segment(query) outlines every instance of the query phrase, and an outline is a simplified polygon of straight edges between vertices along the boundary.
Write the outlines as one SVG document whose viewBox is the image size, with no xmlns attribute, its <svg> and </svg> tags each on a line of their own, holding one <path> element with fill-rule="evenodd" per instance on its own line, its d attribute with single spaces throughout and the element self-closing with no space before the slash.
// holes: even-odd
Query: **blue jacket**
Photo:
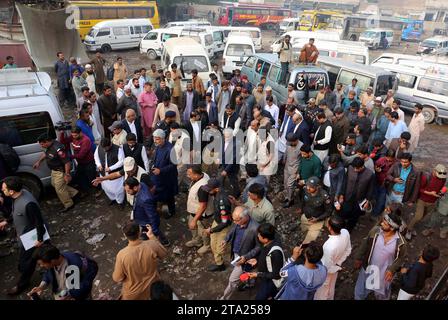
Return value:
<svg viewBox="0 0 448 320">
<path fill-rule="evenodd" d="M 93 152 L 95 152 L 96 148 L 95 142 L 95 138 L 94 138 L 92 129 L 88 124 L 83 121 L 78 119 L 76 123 L 76 126 L 80 127 L 83 134 L 87 136 L 91 142 L 92 153 Z"/>
<path fill-rule="evenodd" d="M 377 138 L 384 140 L 385 140 L 385 135 L 387 131 L 389 124 L 390 121 L 389 120 L 385 115 L 382 115 L 378 121 L 377 124 L 376 129 L 374 135 L 375 140 Z"/>
<path fill-rule="evenodd" d="M 160 232 L 159 230 L 160 224 L 160 217 L 157 211 L 157 200 L 155 195 L 151 193 L 148 187 L 145 183 L 140 183 L 140 191 L 136 195 L 134 201 L 133 213 L 135 222 L 142 226 L 146 226 L 146 224 L 150 224 L 153 232 L 155 236 L 159 236 Z"/>
<path fill-rule="evenodd" d="M 178 174 L 177 167 L 171 160 L 170 156 L 173 145 L 165 140 L 164 146 L 158 146 L 155 148 L 154 167 L 160 169 L 160 174 L 156 176 L 157 175 L 151 175 L 151 181 L 155 184 L 156 188 L 157 195 L 159 196 L 160 201 L 168 200 L 178 194 Z"/>
<path fill-rule="evenodd" d="M 77 253 L 73 252 L 64 252 L 62 254 L 67 261 L 68 266 L 75 266 L 79 268 L 80 272 L 80 289 L 72 289 L 68 290 L 70 296 L 76 300 L 86 300 L 89 296 L 92 289 L 93 283 L 98 271 L 98 266 L 96 262 Z M 52 292 L 56 294 L 58 285 L 56 279 L 55 273 L 53 267 L 44 274 L 43 279 L 44 282 L 52 286 Z"/>
<path fill-rule="evenodd" d="M 302 121 L 297 129 L 297 130 L 295 133 L 298 137 L 301 142 L 305 145 L 311 146 L 310 134 L 310 130 L 308 125 L 306 121 Z M 295 126 L 294 124 L 293 129 L 294 130 L 290 130 L 290 132 L 294 132 Z M 287 134 L 289 133 L 287 130 Z"/>
<path fill-rule="evenodd" d="M 286 131 L 286 135 L 285 136 L 289 133 L 293 131 L 295 127 L 295 125 L 293 122 L 292 117 L 288 116 L 288 115 L 285 111 L 285 115 L 281 126 L 279 131 L 279 135 L 280 137 L 283 133 L 283 131 Z M 285 127 L 289 117 L 290 119 L 288 125 L 285 129 Z"/>
<path fill-rule="evenodd" d="M 281 300 L 313 300 L 315 293 L 320 286 L 322 286 L 326 279 L 327 275 L 327 269 L 320 261 L 317 265 L 317 269 L 308 269 L 302 264 L 298 265 L 290 258 L 285 266 L 281 269 L 280 274 L 283 277 L 288 277 L 285 284 L 275 298 Z"/>
</svg>

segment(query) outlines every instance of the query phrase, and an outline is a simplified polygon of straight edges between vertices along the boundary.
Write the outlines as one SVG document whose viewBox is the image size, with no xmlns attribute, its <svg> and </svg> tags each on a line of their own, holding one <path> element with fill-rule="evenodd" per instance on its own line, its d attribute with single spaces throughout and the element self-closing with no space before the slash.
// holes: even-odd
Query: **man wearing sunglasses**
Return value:
<svg viewBox="0 0 448 320">
<path fill-rule="evenodd" d="M 437 202 L 443 195 L 442 189 L 444 188 L 446 181 L 447 175 L 447 171 L 445 166 L 439 163 L 434 169 L 431 174 L 421 174 L 420 189 L 419 196 L 417 202 L 415 216 L 409 224 L 407 228 L 407 232 L 405 236 L 406 240 L 411 240 L 413 236 L 417 235 L 414 229 L 415 225 L 419 222 L 428 214 L 432 214 L 436 206 Z"/>
</svg>

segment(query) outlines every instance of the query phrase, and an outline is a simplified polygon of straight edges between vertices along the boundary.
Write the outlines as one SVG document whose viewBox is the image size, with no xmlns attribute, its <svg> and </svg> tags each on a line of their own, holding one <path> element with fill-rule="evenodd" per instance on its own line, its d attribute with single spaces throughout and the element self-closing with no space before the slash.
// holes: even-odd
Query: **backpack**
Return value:
<svg viewBox="0 0 448 320">
<path fill-rule="evenodd" d="M 269 251 L 266 257 L 266 263 L 268 271 L 271 272 L 273 271 L 271 257 L 271 253 L 277 250 L 281 252 L 283 257 L 283 261 L 284 263 L 285 259 L 284 253 L 281 247 L 277 246 L 273 246 Z M 282 288 L 286 281 L 286 278 L 282 277 L 279 279 L 274 279 L 272 280 L 277 289 L 278 289 Z"/>
<path fill-rule="evenodd" d="M 16 152 L 10 145 L 6 144 L 0 143 L 0 155 L 4 161 L 5 166 L 9 174 L 12 174 L 16 172 L 20 164 L 20 159 L 17 153 Z"/>
<path fill-rule="evenodd" d="M 107 79 L 110 81 L 112 81 L 114 77 L 114 67 L 113 65 L 111 66 L 107 69 Z"/>
</svg>

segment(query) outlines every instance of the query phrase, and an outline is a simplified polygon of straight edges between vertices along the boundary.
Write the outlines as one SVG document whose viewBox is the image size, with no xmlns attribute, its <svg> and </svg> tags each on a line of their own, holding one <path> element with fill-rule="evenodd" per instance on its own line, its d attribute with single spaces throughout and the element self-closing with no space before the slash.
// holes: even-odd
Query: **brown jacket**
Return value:
<svg viewBox="0 0 448 320">
<path fill-rule="evenodd" d="M 97 84 L 104 84 L 106 81 L 106 76 L 104 70 L 103 66 L 104 67 L 106 63 L 106 60 L 103 58 L 97 59 L 99 58 L 95 57 L 89 62 L 94 66 L 94 70 Z"/>
<path fill-rule="evenodd" d="M 420 187 L 420 183 L 421 179 L 420 180 L 421 172 L 416 171 L 414 165 L 412 164 L 411 172 L 409 174 L 406 181 L 404 193 L 402 203 L 412 202 L 412 203 L 416 202 L 419 194 Z M 388 189 L 388 192 L 391 192 L 394 184 L 393 180 L 400 177 L 400 173 L 402 168 L 401 162 L 397 162 L 390 168 L 387 174 L 386 181 Z"/>
<path fill-rule="evenodd" d="M 139 240 L 134 242 L 130 242 L 127 247 L 119 251 L 116 258 L 115 268 L 112 277 L 114 281 L 122 283 L 121 300 L 148 300 L 150 297 L 150 287 L 152 283 L 159 280 L 160 276 L 158 272 L 158 261 L 162 259 L 166 256 L 166 249 L 156 240 L 143 241 Z"/>
<path fill-rule="evenodd" d="M 355 254 L 355 259 L 363 262 L 363 267 L 366 269 L 370 262 L 371 257 L 379 234 L 381 230 L 379 226 L 374 226 L 371 230 L 366 238 L 363 239 L 360 246 L 358 250 Z M 406 256 L 407 250 L 407 244 L 402 235 L 398 233 L 399 238 L 397 241 L 394 260 L 392 264 L 386 269 L 394 273 L 399 272 L 401 267 L 403 266 L 404 260 Z"/>
<path fill-rule="evenodd" d="M 197 77 L 193 78 L 192 81 L 193 89 L 199 93 L 200 97 L 204 97 L 206 91 L 205 90 L 204 85 L 201 78 L 200 79 L 198 75 Z"/>
</svg>

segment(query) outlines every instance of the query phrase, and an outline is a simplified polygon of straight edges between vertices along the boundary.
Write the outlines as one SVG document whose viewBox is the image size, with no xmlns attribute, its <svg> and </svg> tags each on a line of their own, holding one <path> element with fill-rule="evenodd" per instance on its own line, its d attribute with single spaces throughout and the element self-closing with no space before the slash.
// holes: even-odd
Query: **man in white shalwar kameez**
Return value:
<svg viewBox="0 0 448 320">
<path fill-rule="evenodd" d="M 416 104 L 415 107 L 414 114 L 408 127 L 409 131 L 411 135 L 409 151 L 411 153 L 415 151 L 418 145 L 420 134 L 424 131 L 425 125 L 425 121 L 424 117 L 422 113 L 423 106 L 419 104 Z"/>
<path fill-rule="evenodd" d="M 96 166 L 99 172 L 101 177 L 105 176 L 113 172 L 117 171 L 123 167 L 124 153 L 122 148 L 112 144 L 109 139 L 102 139 L 100 146 L 96 150 L 94 154 L 94 158 Z M 103 190 L 111 201 L 111 202 L 115 201 L 119 204 L 123 203 L 125 198 L 125 194 L 123 185 L 124 183 L 124 176 L 120 178 L 115 180 L 106 180 L 100 183 Z M 111 152 L 117 152 L 117 161 L 113 165 L 109 166 L 109 160 L 108 158 L 113 156 Z M 100 152 L 104 152 L 104 169 L 100 156 Z"/>
</svg>

